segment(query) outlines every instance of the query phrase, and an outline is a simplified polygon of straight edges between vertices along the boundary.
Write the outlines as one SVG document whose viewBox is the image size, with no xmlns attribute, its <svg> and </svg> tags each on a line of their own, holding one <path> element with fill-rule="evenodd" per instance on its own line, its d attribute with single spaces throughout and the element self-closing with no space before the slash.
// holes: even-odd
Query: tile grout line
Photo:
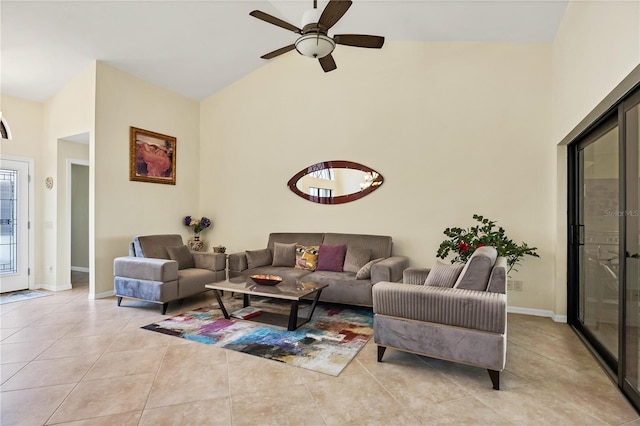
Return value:
<svg viewBox="0 0 640 426">
<path fill-rule="evenodd" d="M 165 345 L 164 348 L 164 352 L 162 356 L 162 360 L 159 364 L 153 379 L 143 406 L 141 414 L 138 420 L 138 425 L 140 425 L 143 419 L 144 413 L 147 409 L 147 405 L 152 392 L 153 392 L 154 386 L 159 373 L 165 361 L 166 356 L 168 351 L 169 345 Z"/>
<path fill-rule="evenodd" d="M 52 423 L 49 423 L 51 419 L 64 403 L 68 400 L 69 396 L 73 393 L 82 381 L 104 354 L 113 340 L 104 348 L 104 349 L 92 364 L 82 376 L 74 385 L 70 392 L 66 396 L 48 417 L 44 424 L 46 425 Z M 57 342 L 63 339 L 75 326 L 71 328 L 66 333 L 56 340 Z M 82 322 L 83 321 L 78 321 L 76 326 Z M 82 336 L 75 336 L 78 337 L 84 337 Z"/>
<path fill-rule="evenodd" d="M 39 356 L 49 349 L 63 337 L 64 335 L 55 340 L 50 340 L 51 343 L 40 351 L 30 360 L 26 362 L 26 364 L 5 380 L 0 383 L 0 386 L 4 384 L 23 370 L 32 363 L 37 360 Z M 42 316 L 35 319 L 23 326 L 19 328 L 20 329 L 11 335 L 18 333 L 18 332 L 30 327 L 32 324 L 40 318 L 47 314 L 43 314 Z M 13 343 L 3 342 L 6 338 L 0 341 L 0 345 L 9 345 Z M 9 313 L 20 310 L 20 306 L 8 312 Z M 33 343 L 35 342 L 30 342 L 14 342 L 18 344 L 23 343 Z M 59 309 L 59 307 L 50 312 L 53 313 Z M 38 306 L 37 302 L 36 304 L 32 304 L 29 306 Z M 28 302 L 31 300 L 26 300 L 22 302 Z M 66 305 L 66 303 L 62 303 L 61 306 Z M 53 295 L 49 297 L 55 297 L 54 293 Z M 1 391 L 4 392 L 10 392 L 8 391 Z M 29 305 L 27 303 L 25 306 Z"/>
</svg>

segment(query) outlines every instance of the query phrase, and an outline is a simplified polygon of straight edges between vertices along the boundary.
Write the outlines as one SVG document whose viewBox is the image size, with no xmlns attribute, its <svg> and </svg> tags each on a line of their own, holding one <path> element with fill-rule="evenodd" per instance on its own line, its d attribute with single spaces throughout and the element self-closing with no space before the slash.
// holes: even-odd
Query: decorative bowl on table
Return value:
<svg viewBox="0 0 640 426">
<path fill-rule="evenodd" d="M 258 284 L 260 285 L 269 286 L 273 286 L 278 284 L 283 281 L 282 277 L 274 275 L 250 275 L 250 278 Z"/>
</svg>

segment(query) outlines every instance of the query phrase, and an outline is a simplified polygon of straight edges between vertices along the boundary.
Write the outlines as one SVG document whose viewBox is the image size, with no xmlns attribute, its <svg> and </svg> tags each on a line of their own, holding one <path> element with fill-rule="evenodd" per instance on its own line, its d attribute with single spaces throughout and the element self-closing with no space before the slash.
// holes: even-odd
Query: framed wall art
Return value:
<svg viewBox="0 0 640 426">
<path fill-rule="evenodd" d="M 141 129 L 134 127 L 130 127 L 130 180 L 175 185 L 176 179 L 176 138 L 150 131 Z"/>
</svg>

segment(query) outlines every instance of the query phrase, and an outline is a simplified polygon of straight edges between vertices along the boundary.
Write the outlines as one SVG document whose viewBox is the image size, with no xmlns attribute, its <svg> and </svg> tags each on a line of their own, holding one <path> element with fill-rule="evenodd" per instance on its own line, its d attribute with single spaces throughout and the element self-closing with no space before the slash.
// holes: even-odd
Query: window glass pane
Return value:
<svg viewBox="0 0 640 426">
<path fill-rule="evenodd" d="M 17 171 L 13 170 L 6 170 L 2 169 L 0 172 L 0 274 L 13 274 L 17 273 L 17 212 L 16 187 Z"/>
<path fill-rule="evenodd" d="M 603 344 L 613 357 L 617 359 L 618 351 L 618 327 L 619 279 L 618 275 L 619 255 L 619 227 L 620 215 L 619 178 L 619 131 L 617 126 L 584 148 L 580 158 L 582 188 L 580 207 L 581 224 L 583 225 L 584 243 L 580 248 L 580 289 L 579 318 L 587 329 Z"/>
</svg>

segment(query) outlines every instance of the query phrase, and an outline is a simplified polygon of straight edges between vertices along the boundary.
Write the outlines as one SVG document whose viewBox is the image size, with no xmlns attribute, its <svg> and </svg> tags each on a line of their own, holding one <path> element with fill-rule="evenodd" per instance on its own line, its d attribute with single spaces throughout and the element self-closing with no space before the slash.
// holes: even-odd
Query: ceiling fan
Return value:
<svg viewBox="0 0 640 426">
<path fill-rule="evenodd" d="M 324 71 L 328 72 L 337 69 L 336 64 L 331 54 L 335 48 L 336 44 L 367 48 L 381 48 L 384 43 L 384 37 L 371 35 L 347 34 L 328 36 L 328 30 L 339 21 L 353 3 L 349 0 L 330 0 L 324 10 L 320 13 L 317 8 L 317 0 L 313 0 L 313 9 L 306 11 L 303 16 L 301 29 L 289 23 L 259 10 L 251 11 L 250 15 L 269 23 L 294 32 L 301 36 L 294 43 L 261 56 L 264 59 L 270 59 L 295 49 L 302 55 L 318 59 Z"/>
</svg>

